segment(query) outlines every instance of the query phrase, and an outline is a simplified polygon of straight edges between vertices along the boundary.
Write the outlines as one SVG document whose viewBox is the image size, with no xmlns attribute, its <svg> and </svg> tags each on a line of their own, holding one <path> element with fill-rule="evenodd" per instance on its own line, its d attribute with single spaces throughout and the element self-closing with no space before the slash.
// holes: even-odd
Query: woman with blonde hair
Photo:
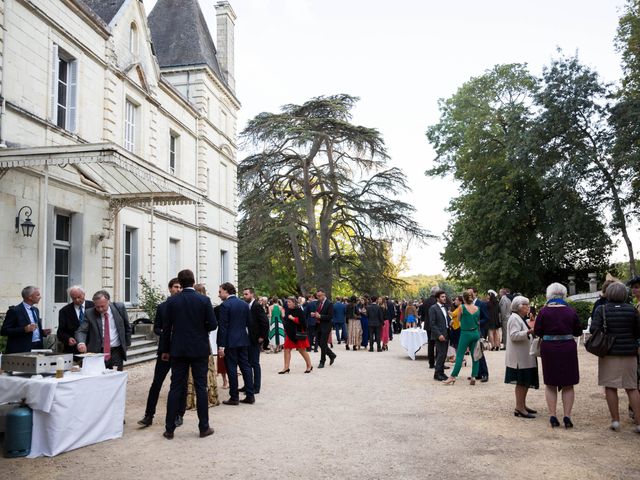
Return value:
<svg viewBox="0 0 640 480">
<path fill-rule="evenodd" d="M 460 326 L 461 333 L 456 354 L 456 360 L 454 368 L 449 378 L 443 382 L 446 386 L 454 384 L 461 368 L 463 363 L 465 353 L 468 348 L 471 353 L 472 363 L 472 372 L 470 382 L 471 385 L 475 385 L 475 380 L 478 375 L 479 366 L 479 362 L 473 358 L 473 354 L 476 344 L 480 339 L 479 326 L 479 321 L 480 311 L 478 306 L 474 305 L 474 298 L 471 292 L 468 290 L 463 293 L 463 299 L 464 303 L 461 307 Z"/>
</svg>

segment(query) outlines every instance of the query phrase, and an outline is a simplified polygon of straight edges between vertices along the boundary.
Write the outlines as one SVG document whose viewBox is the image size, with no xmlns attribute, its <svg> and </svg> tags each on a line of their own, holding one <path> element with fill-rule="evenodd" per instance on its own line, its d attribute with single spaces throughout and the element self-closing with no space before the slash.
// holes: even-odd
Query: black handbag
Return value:
<svg viewBox="0 0 640 480">
<path fill-rule="evenodd" d="M 604 357 L 608 354 L 616 339 L 606 333 L 607 324 L 606 321 L 606 305 L 602 305 L 603 322 L 603 326 L 597 329 L 585 343 L 585 347 L 587 351 L 599 357 Z"/>
<path fill-rule="evenodd" d="M 296 334 L 296 341 L 301 341 L 307 339 L 307 333 L 302 331 L 297 331 Z"/>
</svg>

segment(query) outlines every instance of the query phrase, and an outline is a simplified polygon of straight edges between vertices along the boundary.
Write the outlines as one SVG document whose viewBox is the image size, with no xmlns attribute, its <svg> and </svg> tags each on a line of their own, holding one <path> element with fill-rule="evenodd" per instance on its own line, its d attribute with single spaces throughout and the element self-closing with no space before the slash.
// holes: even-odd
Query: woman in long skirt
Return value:
<svg viewBox="0 0 640 480">
<path fill-rule="evenodd" d="M 354 350 L 358 350 L 361 348 L 362 336 L 362 329 L 360 317 L 360 313 L 356 297 L 352 296 L 349 300 L 346 311 L 346 315 L 348 326 L 348 339 L 346 348 L 349 349 L 350 344 Z"/>
<path fill-rule="evenodd" d="M 276 353 L 282 350 L 285 336 L 283 320 L 283 309 L 281 305 L 281 301 L 274 297 L 270 300 L 269 313 L 270 322 L 269 329 L 269 339 L 270 345 Z"/>
</svg>

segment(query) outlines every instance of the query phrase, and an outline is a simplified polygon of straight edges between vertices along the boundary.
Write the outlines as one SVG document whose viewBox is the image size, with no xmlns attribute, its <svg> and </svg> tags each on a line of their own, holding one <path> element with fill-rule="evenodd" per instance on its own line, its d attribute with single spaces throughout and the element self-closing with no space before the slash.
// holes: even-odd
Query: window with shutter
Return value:
<svg viewBox="0 0 640 480">
<path fill-rule="evenodd" d="M 52 71 L 50 93 L 50 113 L 49 120 L 58 126 L 71 132 L 75 132 L 77 127 L 77 94 L 78 72 L 78 64 L 77 60 L 54 44 L 52 48 Z"/>
</svg>

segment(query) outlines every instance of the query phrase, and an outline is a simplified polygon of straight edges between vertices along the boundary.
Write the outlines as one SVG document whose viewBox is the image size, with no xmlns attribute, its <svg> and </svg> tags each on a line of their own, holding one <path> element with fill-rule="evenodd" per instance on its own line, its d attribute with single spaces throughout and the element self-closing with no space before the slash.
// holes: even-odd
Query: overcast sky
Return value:
<svg viewBox="0 0 640 480">
<path fill-rule="evenodd" d="M 432 165 L 434 154 L 425 136 L 426 127 L 439 121 L 438 99 L 450 97 L 463 82 L 500 63 L 526 62 L 534 74 L 538 74 L 560 48 L 570 55 L 577 51 L 582 61 L 597 70 L 605 80 L 614 81 L 620 77 L 619 56 L 612 45 L 623 0 L 393 0 L 229 0 L 237 16 L 235 35 L 236 93 L 242 104 L 238 128 L 239 132 L 248 119 L 263 111 L 275 112 L 285 103 L 302 103 L 313 96 L 346 93 L 362 98 L 354 113 L 354 123 L 379 129 L 386 141 L 392 164 L 404 169 L 413 190 L 404 199 L 417 207 L 416 221 L 435 235 L 442 235 L 448 223 L 447 205 L 456 192 L 456 185 L 448 179 L 427 179 L 423 172 Z M 410 250 L 410 273 L 435 274 L 443 271 L 440 255 L 444 242 L 432 241 L 427 246 Z M 199 0 L 215 41 L 215 0 Z M 144 4 L 149 11 L 156 2 L 147 0 Z"/>
</svg>

